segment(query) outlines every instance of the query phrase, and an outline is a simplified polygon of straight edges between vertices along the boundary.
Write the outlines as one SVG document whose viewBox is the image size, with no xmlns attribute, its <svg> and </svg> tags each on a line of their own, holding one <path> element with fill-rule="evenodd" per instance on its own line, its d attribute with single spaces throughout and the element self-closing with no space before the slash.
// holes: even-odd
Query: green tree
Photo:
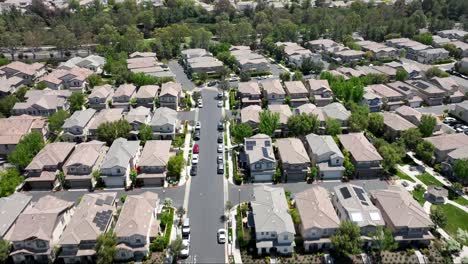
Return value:
<svg viewBox="0 0 468 264">
<path fill-rule="evenodd" d="M 70 108 L 70 110 L 73 114 L 75 111 L 79 111 L 82 110 L 84 105 L 86 101 L 84 94 L 80 93 L 72 93 L 72 94 L 69 98 Z"/>
<path fill-rule="evenodd" d="M 350 255 L 357 254 L 361 252 L 361 245 L 362 241 L 359 226 L 348 220 L 343 222 L 342 222 L 339 228 L 335 234 L 331 238 L 332 243 L 334 248 L 338 254 L 343 255 Z"/>
<path fill-rule="evenodd" d="M 427 32 L 428 33 L 421 33 L 417 35 L 413 36 L 413 39 L 426 45 L 432 45 L 433 42 L 433 38 L 431 33 Z"/>
<path fill-rule="evenodd" d="M 9 256 L 11 246 L 9 242 L 9 241 L 2 239 L 0 241 L 0 263 L 5 263 Z"/>
<path fill-rule="evenodd" d="M 325 123 L 325 134 L 328 135 L 335 136 L 342 133 L 341 124 L 338 120 L 330 118 L 328 118 Z"/>
<path fill-rule="evenodd" d="M 435 224 L 440 227 L 443 228 L 447 225 L 447 216 L 446 216 L 444 211 L 438 207 L 437 206 L 431 208 L 430 217 L 431 219 L 434 223 Z"/>
<path fill-rule="evenodd" d="M 302 72 L 298 70 L 297 69 L 294 73 L 293 78 L 292 76 L 292 81 L 304 81 L 304 77 Z"/>
<path fill-rule="evenodd" d="M 396 73 L 396 80 L 399 81 L 404 81 L 408 79 L 409 77 L 409 75 L 407 71 L 403 69 L 398 69 Z"/>
<path fill-rule="evenodd" d="M 113 144 L 111 143 L 118 138 L 128 138 L 129 135 L 132 128 L 128 121 L 124 119 L 120 119 L 120 120 L 112 122 L 106 122 L 98 126 L 97 131 L 97 136 L 100 141 L 102 141 L 106 142 L 109 146 Z"/>
<path fill-rule="evenodd" d="M 116 254 L 117 250 L 116 248 L 117 242 L 117 238 L 114 232 L 110 231 L 112 232 L 107 232 L 100 235 L 98 237 L 96 241 L 95 249 L 97 258 L 97 263 L 100 264 L 109 264 L 114 263 L 114 258 Z"/>
<path fill-rule="evenodd" d="M 367 115 L 361 114 L 362 113 L 358 113 L 354 112 L 356 113 L 352 113 L 348 120 L 349 128 L 351 132 L 361 132 L 365 130 L 367 128 L 369 120 Z"/>
<path fill-rule="evenodd" d="M 349 177 L 350 177 L 354 174 L 355 168 L 354 164 L 351 161 L 350 157 L 350 153 L 345 149 L 343 149 L 344 160 L 343 165 L 345 169 L 344 174 L 344 176 Z"/>
<path fill-rule="evenodd" d="M 381 253 L 384 251 L 392 251 L 396 249 L 397 249 L 398 245 L 395 241 L 392 232 L 389 228 L 384 228 L 380 226 L 378 227 L 377 227 L 375 231 L 370 234 L 370 236 L 372 240 L 372 250 L 378 253 L 379 258 L 381 258 Z"/>
<path fill-rule="evenodd" d="M 36 83 L 34 88 L 37 90 L 43 90 L 47 88 L 47 84 L 43 81 L 39 81 L 41 82 Z"/>
<path fill-rule="evenodd" d="M 9 117 L 14 106 L 18 100 L 14 95 L 9 95 L 5 97 L 0 99 L 0 115 L 4 117 Z"/>
<path fill-rule="evenodd" d="M 419 142 L 421 142 L 422 138 L 422 135 L 419 129 L 417 128 L 411 128 L 406 130 L 401 133 L 401 138 L 404 142 L 407 147 L 412 150 L 415 150 L 416 147 Z"/>
<path fill-rule="evenodd" d="M 383 146 L 378 149 L 379 152 L 383 158 L 382 165 L 384 171 L 389 172 L 393 171 L 395 167 L 402 159 L 401 153 L 397 151 L 397 149 L 392 145 L 388 144 Z"/>
<path fill-rule="evenodd" d="M 423 161 L 429 164 L 432 160 L 435 148 L 433 144 L 431 142 L 424 140 L 423 140 L 417 144 L 416 149 L 416 155 Z"/>
<path fill-rule="evenodd" d="M 152 242 L 150 248 L 152 252 L 159 252 L 163 251 L 166 246 L 165 241 L 165 240 L 164 236 L 157 236 Z"/>
<path fill-rule="evenodd" d="M 274 113 L 268 110 L 265 110 L 260 113 L 259 114 L 259 132 L 265 134 L 269 136 L 273 136 L 276 129 L 279 127 L 280 123 L 280 118 L 279 113 Z"/>
<path fill-rule="evenodd" d="M 176 214 L 179 218 L 179 223 L 182 223 L 182 217 L 185 215 L 186 211 L 184 207 L 181 206 L 177 208 L 176 213 Z"/>
<path fill-rule="evenodd" d="M 142 144 L 145 144 L 147 140 L 152 140 L 153 135 L 153 131 L 151 127 L 152 126 L 146 125 L 148 124 L 144 124 L 140 126 L 139 131 L 138 137 Z"/>
<path fill-rule="evenodd" d="M 179 154 L 176 155 L 171 157 L 168 162 L 167 165 L 167 167 L 168 175 L 174 177 L 179 178 L 182 170 L 185 163 L 183 156 L 180 152 Z"/>
<path fill-rule="evenodd" d="M 437 67 L 433 67 L 429 69 L 428 69 L 425 74 L 428 79 L 431 79 L 433 77 L 441 77 L 439 78 L 449 77 L 449 74 Z"/>
<path fill-rule="evenodd" d="M 461 59 L 462 55 L 462 53 L 461 49 L 458 49 L 454 44 L 448 43 L 449 44 L 444 44 L 443 47 L 445 49 L 448 51 L 450 56 L 453 57 L 458 60 Z"/>
<path fill-rule="evenodd" d="M 291 74 L 288 72 L 282 72 L 279 76 L 280 80 L 284 82 L 292 80 L 291 79 Z"/>
<path fill-rule="evenodd" d="M 174 240 L 173 240 L 169 246 L 169 250 L 172 255 L 176 260 L 179 258 L 181 250 L 185 249 L 185 246 L 183 245 L 181 237 L 178 237 Z"/>
<path fill-rule="evenodd" d="M 14 193 L 15 192 L 17 187 L 23 182 L 24 178 L 16 168 L 10 168 L 0 173 L 0 197 L 6 197 Z"/>
<path fill-rule="evenodd" d="M 250 137 L 253 135 L 253 131 L 251 127 L 248 124 L 244 123 L 237 123 L 239 124 L 234 124 L 234 126 L 232 126 L 231 133 L 235 141 L 235 142 L 239 144 L 243 142 L 244 138 Z"/>
<path fill-rule="evenodd" d="M 28 134 L 22 138 L 8 157 L 8 161 L 22 170 L 30 163 L 35 156 L 45 145 L 43 137 L 41 133 L 35 131 Z"/>
<path fill-rule="evenodd" d="M 460 159 L 462 160 L 457 160 L 454 165 L 453 170 L 455 177 L 460 181 L 464 183 L 468 181 L 468 159 Z"/>
<path fill-rule="evenodd" d="M 62 129 L 62 127 L 65 121 L 70 115 L 69 113 L 63 110 L 60 110 L 58 111 L 50 116 L 49 115 L 48 122 L 49 123 L 48 125 L 49 131 L 55 134 L 56 136 Z"/>
<path fill-rule="evenodd" d="M 294 115 L 288 118 L 287 124 L 289 131 L 291 134 L 291 136 L 304 136 L 311 133 L 316 133 L 318 130 L 320 123 L 316 115 L 303 113 L 299 115 Z"/>
<path fill-rule="evenodd" d="M 381 135 L 382 132 L 384 127 L 384 120 L 383 115 L 376 113 L 370 113 L 368 119 L 369 119 L 368 124 L 368 129 L 375 135 Z"/>
<path fill-rule="evenodd" d="M 249 73 L 245 71 L 241 71 L 240 76 L 240 82 L 247 82 L 251 80 L 251 77 Z"/>
<path fill-rule="evenodd" d="M 431 136 L 434 131 L 435 127 L 436 127 L 437 123 L 436 117 L 435 117 L 431 115 L 423 115 L 421 118 L 420 123 L 418 127 L 423 137 L 427 137 Z"/>
<path fill-rule="evenodd" d="M 87 79 L 88 83 L 91 88 L 94 88 L 96 86 L 102 85 L 103 83 L 102 77 L 99 75 L 95 74 L 91 74 Z"/>
</svg>

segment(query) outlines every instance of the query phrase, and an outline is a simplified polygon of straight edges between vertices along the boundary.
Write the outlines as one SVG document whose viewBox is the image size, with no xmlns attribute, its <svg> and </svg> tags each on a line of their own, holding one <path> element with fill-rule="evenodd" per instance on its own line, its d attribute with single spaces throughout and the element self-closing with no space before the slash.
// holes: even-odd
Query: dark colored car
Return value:
<svg viewBox="0 0 468 264">
<path fill-rule="evenodd" d="M 218 134 L 217 141 L 219 143 L 223 143 L 223 134 L 219 133 L 221 134 Z"/>
<path fill-rule="evenodd" d="M 224 130 L 224 126 L 223 122 L 219 122 L 217 128 L 219 129 L 217 130 L 223 131 Z"/>
<path fill-rule="evenodd" d="M 195 140 L 199 140 L 200 138 L 200 130 L 196 130 L 194 133 L 194 138 Z"/>
<path fill-rule="evenodd" d="M 198 167 L 196 165 L 192 165 L 190 172 L 191 177 L 192 176 L 196 176 L 197 174 Z"/>
</svg>

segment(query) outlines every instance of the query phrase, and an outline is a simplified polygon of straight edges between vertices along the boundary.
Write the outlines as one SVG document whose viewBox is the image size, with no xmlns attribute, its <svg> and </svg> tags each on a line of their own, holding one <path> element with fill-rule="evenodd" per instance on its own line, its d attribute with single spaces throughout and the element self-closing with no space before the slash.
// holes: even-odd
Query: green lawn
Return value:
<svg viewBox="0 0 468 264">
<path fill-rule="evenodd" d="M 447 217 L 447 225 L 443 229 L 449 233 L 452 237 L 455 237 L 457 233 L 458 228 L 465 229 L 463 230 L 468 230 L 468 214 L 466 213 L 462 210 L 450 204 L 444 204 L 442 205 L 432 205 L 440 208 L 443 210 Z"/>
<path fill-rule="evenodd" d="M 426 172 L 422 174 L 417 176 L 418 179 L 422 181 L 422 182 L 428 186 L 430 185 L 434 185 L 444 187 L 444 184 L 442 183 L 431 175 L 428 173 Z"/>
<path fill-rule="evenodd" d="M 468 206 L 468 200 L 462 197 L 463 196 L 459 196 L 455 199 L 453 199 L 453 201 L 459 204 L 464 206 Z"/>
<path fill-rule="evenodd" d="M 411 182 L 415 182 L 415 180 L 413 179 L 405 173 L 400 170 L 397 170 L 396 175 L 397 176 L 401 179 L 403 180 L 407 180 Z"/>
<path fill-rule="evenodd" d="M 412 193 L 414 199 L 422 206 L 423 206 L 426 200 L 424 198 L 425 189 L 423 188 L 419 189 L 421 190 L 413 190 Z"/>
</svg>

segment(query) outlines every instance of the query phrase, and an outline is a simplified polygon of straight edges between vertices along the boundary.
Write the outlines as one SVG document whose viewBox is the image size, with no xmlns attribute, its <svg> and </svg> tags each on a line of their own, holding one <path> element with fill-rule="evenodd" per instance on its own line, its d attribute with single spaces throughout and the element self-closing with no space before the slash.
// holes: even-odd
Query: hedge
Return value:
<svg viewBox="0 0 468 264">
<path fill-rule="evenodd" d="M 237 208 L 237 219 L 236 224 L 237 236 L 239 243 L 240 247 L 243 248 L 247 245 L 246 241 L 244 241 L 244 235 L 242 223 L 242 216 L 240 208 L 242 206 L 239 204 Z"/>
<path fill-rule="evenodd" d="M 164 242 L 166 248 L 169 245 L 173 223 L 174 215 L 174 208 L 167 208 L 166 206 L 166 209 L 168 209 L 172 220 L 170 223 L 166 224 L 164 236 Z"/>
<path fill-rule="evenodd" d="M 271 72 L 249 72 L 249 75 L 252 77 L 263 76 L 267 75 L 271 75 Z"/>
</svg>

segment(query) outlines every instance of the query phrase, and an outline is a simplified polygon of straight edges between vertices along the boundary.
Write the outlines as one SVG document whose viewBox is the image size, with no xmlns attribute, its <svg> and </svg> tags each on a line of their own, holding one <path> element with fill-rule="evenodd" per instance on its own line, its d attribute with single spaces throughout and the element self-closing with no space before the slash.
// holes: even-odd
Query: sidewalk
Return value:
<svg viewBox="0 0 468 264">
<path fill-rule="evenodd" d="M 183 154 L 185 165 L 182 169 L 180 179 L 176 187 L 179 187 L 184 185 L 189 180 L 189 176 L 188 173 L 190 170 L 190 166 L 187 166 L 188 157 L 191 150 L 190 145 L 191 139 L 191 132 L 193 128 L 188 123 L 187 128 L 187 134 L 185 135 L 185 139 L 183 149 Z M 171 187 L 168 185 L 167 180 L 164 185 L 165 188 Z"/>
<path fill-rule="evenodd" d="M 237 236 L 236 223 L 237 225 L 236 218 L 237 206 L 240 206 L 238 205 L 237 205 L 233 207 L 229 213 L 229 218 L 232 224 L 232 239 L 231 244 L 228 245 L 228 255 L 233 255 L 234 257 L 235 264 L 242 263 L 241 254 L 240 250 L 239 245 L 237 242 Z"/>
</svg>

